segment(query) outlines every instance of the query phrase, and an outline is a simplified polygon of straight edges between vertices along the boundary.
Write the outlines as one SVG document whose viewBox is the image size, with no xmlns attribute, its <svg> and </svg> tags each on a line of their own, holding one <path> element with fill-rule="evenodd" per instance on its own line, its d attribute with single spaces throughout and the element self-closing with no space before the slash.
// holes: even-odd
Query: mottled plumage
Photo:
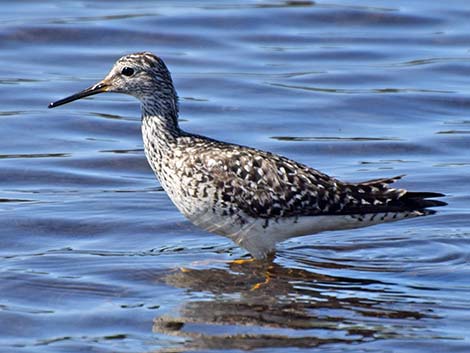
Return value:
<svg viewBox="0 0 470 353">
<path fill-rule="evenodd" d="M 93 94 L 107 91 L 131 94 L 142 102 L 142 131 L 146 157 L 161 184 L 180 211 L 195 224 L 209 231 L 227 236 L 258 258 L 262 258 L 275 249 L 276 242 L 295 236 L 317 233 L 321 231 L 354 228 L 433 213 L 428 207 L 446 205 L 441 201 L 427 199 L 444 195 L 437 193 L 421 193 L 392 188 L 388 186 L 401 177 L 372 180 L 360 183 L 349 183 L 338 180 L 309 167 L 281 156 L 251 148 L 223 142 L 185 132 L 178 126 L 178 100 L 169 71 L 161 59 L 149 52 L 126 55 L 119 60 L 104 80 L 84 91 L 49 105 L 53 107 Z"/>
</svg>

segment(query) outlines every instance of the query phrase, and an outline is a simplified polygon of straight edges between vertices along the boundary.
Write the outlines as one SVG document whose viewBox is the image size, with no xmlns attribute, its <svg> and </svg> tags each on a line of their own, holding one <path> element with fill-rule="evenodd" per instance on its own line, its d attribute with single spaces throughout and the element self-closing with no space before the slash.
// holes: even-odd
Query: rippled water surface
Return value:
<svg viewBox="0 0 470 353">
<path fill-rule="evenodd" d="M 470 46 L 469 1 L 307 1 L 30 1 L 1 1 L 0 25 L 0 352 L 127 352 L 259 350 L 266 352 L 470 352 Z M 182 127 L 190 131 L 279 153 L 313 166 L 329 174 L 352 181 L 405 174 L 401 187 L 446 193 L 449 205 L 432 216 L 356 230 L 328 233 L 293 239 L 279 245 L 274 263 L 228 263 L 246 254 L 226 239 L 197 229 L 182 217 L 159 186 L 145 160 L 140 133 L 139 104 L 130 97 L 110 94 L 93 97 L 48 111 L 48 103 L 99 81 L 121 54 L 149 49 L 167 61 L 180 96 Z"/>
</svg>

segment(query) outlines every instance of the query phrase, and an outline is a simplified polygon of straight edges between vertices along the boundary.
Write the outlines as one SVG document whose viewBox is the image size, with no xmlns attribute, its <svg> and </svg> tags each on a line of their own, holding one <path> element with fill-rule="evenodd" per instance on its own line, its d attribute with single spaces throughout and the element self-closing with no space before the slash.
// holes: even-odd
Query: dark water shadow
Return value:
<svg viewBox="0 0 470 353">
<path fill-rule="evenodd" d="M 188 290 L 191 299 L 182 303 L 176 316 L 166 315 L 154 319 L 153 332 L 184 338 L 184 342 L 178 351 L 189 351 L 205 349 L 225 350 L 232 349 L 252 350 L 258 348 L 279 348 L 286 347 L 309 348 L 333 344 L 356 344 L 385 339 L 418 337 L 420 327 L 425 330 L 425 321 L 437 317 L 425 309 L 411 304 L 411 299 L 394 284 L 375 280 L 325 275 L 298 268 L 289 268 L 273 262 L 265 263 L 252 262 L 241 264 L 230 263 L 228 268 L 196 269 L 183 269 L 168 275 L 163 279 L 166 284 Z"/>
</svg>

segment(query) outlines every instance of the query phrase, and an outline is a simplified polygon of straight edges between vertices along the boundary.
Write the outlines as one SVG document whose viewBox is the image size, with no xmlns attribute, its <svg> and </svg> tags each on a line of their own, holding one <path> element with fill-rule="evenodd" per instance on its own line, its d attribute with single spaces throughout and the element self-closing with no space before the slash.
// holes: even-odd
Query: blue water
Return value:
<svg viewBox="0 0 470 353">
<path fill-rule="evenodd" d="M 1 1 L 0 24 L 0 352 L 172 352 L 181 351 L 344 352 L 468 352 L 470 348 L 470 81 L 470 4 L 466 1 L 263 1 Z M 274 263 L 238 265 L 226 262 L 246 255 L 225 238 L 200 231 L 181 216 L 158 184 L 145 160 L 141 138 L 139 103 L 130 97 L 105 93 L 49 111 L 46 104 L 98 82 L 122 54 L 150 50 L 164 59 L 172 73 L 181 101 L 181 125 L 186 130 L 283 154 L 342 179 L 355 181 L 406 174 L 399 187 L 445 193 L 449 205 L 432 216 L 350 231 L 334 232 L 293 239 L 279 245 Z"/>
</svg>

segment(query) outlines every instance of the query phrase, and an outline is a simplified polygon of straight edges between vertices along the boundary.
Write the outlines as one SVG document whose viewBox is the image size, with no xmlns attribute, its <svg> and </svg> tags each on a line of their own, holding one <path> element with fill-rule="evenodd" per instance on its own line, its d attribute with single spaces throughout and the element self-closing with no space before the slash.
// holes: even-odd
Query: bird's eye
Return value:
<svg viewBox="0 0 470 353">
<path fill-rule="evenodd" d="M 130 67 L 124 67 L 121 72 L 123 75 L 128 76 L 132 76 L 134 73 L 134 69 Z"/>
</svg>

